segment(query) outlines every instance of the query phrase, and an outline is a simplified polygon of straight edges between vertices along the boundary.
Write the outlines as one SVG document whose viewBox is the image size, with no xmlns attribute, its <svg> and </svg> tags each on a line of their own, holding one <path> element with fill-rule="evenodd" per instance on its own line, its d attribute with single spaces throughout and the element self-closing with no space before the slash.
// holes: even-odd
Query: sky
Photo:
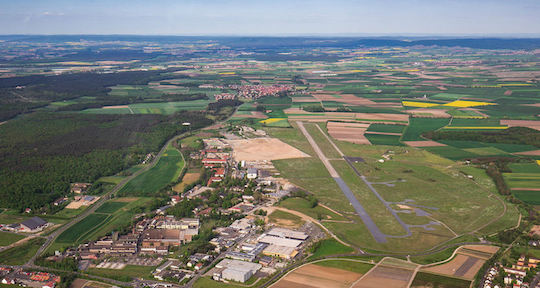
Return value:
<svg viewBox="0 0 540 288">
<path fill-rule="evenodd" d="M 350 35 L 492 35 L 540 34 L 540 0 L 331 0 L 172 0 L 0 0 L 0 34 L 130 34 L 153 35 Z"/>
</svg>

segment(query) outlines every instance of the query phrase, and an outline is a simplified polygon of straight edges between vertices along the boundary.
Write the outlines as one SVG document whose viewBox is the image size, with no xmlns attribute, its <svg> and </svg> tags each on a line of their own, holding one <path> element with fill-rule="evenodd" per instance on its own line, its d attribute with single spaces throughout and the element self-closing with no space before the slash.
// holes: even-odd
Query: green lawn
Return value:
<svg viewBox="0 0 540 288">
<path fill-rule="evenodd" d="M 177 180 L 185 164 L 182 156 L 176 148 L 169 146 L 156 165 L 147 171 L 139 175 L 127 183 L 118 193 L 120 195 L 131 195 L 140 196 L 151 195 L 158 192 L 172 182 Z"/>
<path fill-rule="evenodd" d="M 46 240 L 42 238 L 34 238 L 23 244 L 0 252 L 0 264 L 11 265 L 20 265 L 24 264 L 37 252 L 39 248 Z"/>
<path fill-rule="evenodd" d="M 109 269 L 91 268 L 87 270 L 87 273 L 117 280 L 121 281 L 130 282 L 134 278 L 138 278 L 153 279 L 151 273 L 155 268 L 155 266 L 142 266 L 128 265 L 124 268 L 119 270 L 115 269 Z"/>
<path fill-rule="evenodd" d="M 279 206 L 293 210 L 295 210 L 307 215 L 315 219 L 322 220 L 347 220 L 343 217 L 319 205 L 312 208 L 308 200 L 301 198 L 295 197 L 293 198 L 288 198 L 280 202 Z"/>
<path fill-rule="evenodd" d="M 330 239 L 325 239 L 318 242 L 317 247 L 310 258 L 314 259 L 325 256 L 331 255 L 342 254 L 347 254 L 355 252 L 353 251 L 355 250 L 350 247 L 346 246 L 340 243 L 336 240 L 333 238 L 328 238 Z"/>
<path fill-rule="evenodd" d="M 26 237 L 21 235 L 5 232 L 0 231 L 0 246 L 7 246 L 20 240 L 24 238 Z"/>
</svg>

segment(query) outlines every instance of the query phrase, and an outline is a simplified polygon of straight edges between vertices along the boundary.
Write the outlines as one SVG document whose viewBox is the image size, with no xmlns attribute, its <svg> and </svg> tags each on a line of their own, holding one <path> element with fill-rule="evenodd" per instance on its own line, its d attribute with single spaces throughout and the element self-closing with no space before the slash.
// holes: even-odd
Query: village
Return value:
<svg viewBox="0 0 540 288">
<path fill-rule="evenodd" d="M 488 268 L 483 278 L 483 283 L 481 287 L 486 288 L 502 288 L 506 287 L 517 288 L 533 288 L 540 287 L 540 259 L 523 254 L 520 254 L 517 261 L 508 262 L 504 260 L 504 263 L 499 262 L 495 263 Z M 536 248 L 540 246 L 540 225 L 533 225 L 528 235 L 532 240 L 527 241 L 526 246 L 533 248 Z"/>
</svg>

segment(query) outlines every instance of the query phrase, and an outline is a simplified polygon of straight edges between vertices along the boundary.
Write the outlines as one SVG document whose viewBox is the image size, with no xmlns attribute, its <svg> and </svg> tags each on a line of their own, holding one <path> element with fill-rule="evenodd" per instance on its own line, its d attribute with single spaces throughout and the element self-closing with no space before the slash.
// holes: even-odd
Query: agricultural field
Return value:
<svg viewBox="0 0 540 288">
<path fill-rule="evenodd" d="M 148 204 L 151 202 L 151 198 L 141 198 L 122 197 L 115 198 L 106 202 L 94 212 L 59 235 L 55 242 L 49 247 L 49 251 L 53 251 L 58 248 L 70 246 L 92 240 L 105 235 L 110 232 L 130 224 L 133 216 L 137 213 L 151 209 Z"/>
<path fill-rule="evenodd" d="M 185 164 L 184 159 L 180 151 L 173 147 L 169 146 L 156 165 L 148 170 L 129 181 L 118 193 L 120 195 L 146 196 L 151 195 L 159 191 L 171 183 L 177 181 Z"/>
</svg>

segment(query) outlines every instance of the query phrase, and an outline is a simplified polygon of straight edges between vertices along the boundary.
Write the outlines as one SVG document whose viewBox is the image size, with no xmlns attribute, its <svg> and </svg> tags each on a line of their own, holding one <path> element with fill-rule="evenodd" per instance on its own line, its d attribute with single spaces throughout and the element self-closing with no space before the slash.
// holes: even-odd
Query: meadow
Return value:
<svg viewBox="0 0 540 288">
<path fill-rule="evenodd" d="M 155 166 L 146 171 L 129 181 L 118 193 L 120 195 L 131 195 L 140 196 L 151 195 L 161 190 L 171 183 L 177 181 L 178 178 L 185 164 L 184 158 L 178 150 L 172 146 L 169 146 L 158 162 Z"/>
</svg>

